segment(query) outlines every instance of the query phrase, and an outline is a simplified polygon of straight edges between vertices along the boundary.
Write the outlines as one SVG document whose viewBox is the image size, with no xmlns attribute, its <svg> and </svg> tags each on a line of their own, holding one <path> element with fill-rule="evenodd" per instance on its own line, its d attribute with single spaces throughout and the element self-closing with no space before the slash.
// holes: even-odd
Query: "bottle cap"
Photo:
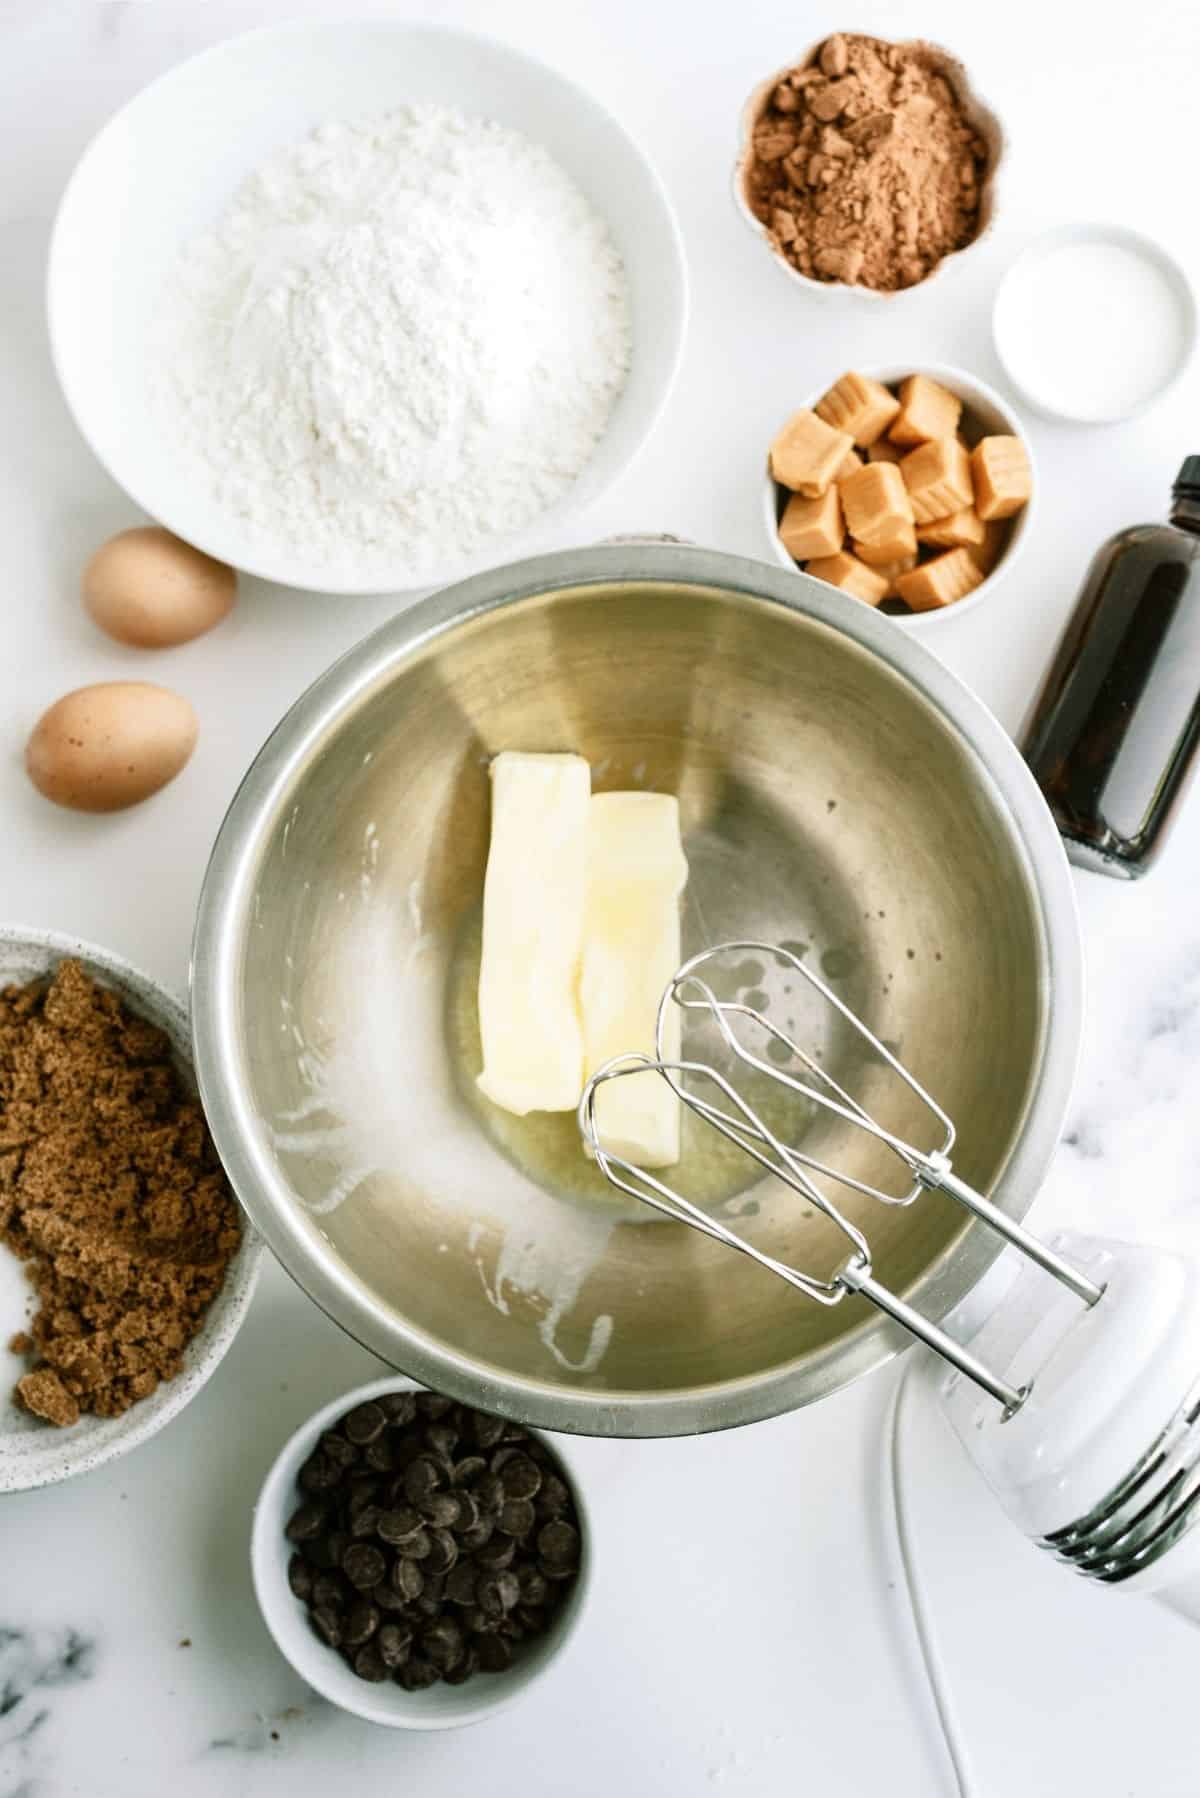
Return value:
<svg viewBox="0 0 1200 1798">
<path fill-rule="evenodd" d="M 1174 491 L 1187 490 L 1200 494 L 1200 454 L 1191 454 L 1184 459 L 1174 485 Z"/>
</svg>

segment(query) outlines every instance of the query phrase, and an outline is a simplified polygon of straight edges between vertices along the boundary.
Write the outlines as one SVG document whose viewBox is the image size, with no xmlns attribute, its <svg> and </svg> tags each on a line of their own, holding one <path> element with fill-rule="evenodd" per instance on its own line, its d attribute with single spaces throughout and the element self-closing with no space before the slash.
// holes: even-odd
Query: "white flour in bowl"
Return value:
<svg viewBox="0 0 1200 1798">
<path fill-rule="evenodd" d="M 217 227 L 184 250 L 167 285 L 156 357 L 165 427 L 195 459 L 216 500 L 242 520 L 263 544 L 347 572 L 382 561 L 414 575 L 485 551 L 491 540 L 525 528 L 572 485 L 602 436 L 629 371 L 630 317 L 625 270 L 602 218 L 547 150 L 495 123 L 427 104 L 358 123 L 330 123 L 268 161 L 243 183 Z"/>
</svg>

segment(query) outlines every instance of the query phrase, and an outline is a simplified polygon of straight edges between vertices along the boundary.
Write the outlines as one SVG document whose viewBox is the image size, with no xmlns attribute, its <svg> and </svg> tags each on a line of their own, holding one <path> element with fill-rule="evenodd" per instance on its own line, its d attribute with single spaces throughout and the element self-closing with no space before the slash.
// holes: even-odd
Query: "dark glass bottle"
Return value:
<svg viewBox="0 0 1200 1798">
<path fill-rule="evenodd" d="M 1073 863 L 1129 879 L 1145 873 L 1161 847 L 1195 763 L 1200 736 L 1200 456 L 1188 456 L 1174 485 L 1170 523 L 1135 526 L 1114 536 L 1098 551 L 1037 703 L 1022 749 L 1054 816 Z"/>
</svg>

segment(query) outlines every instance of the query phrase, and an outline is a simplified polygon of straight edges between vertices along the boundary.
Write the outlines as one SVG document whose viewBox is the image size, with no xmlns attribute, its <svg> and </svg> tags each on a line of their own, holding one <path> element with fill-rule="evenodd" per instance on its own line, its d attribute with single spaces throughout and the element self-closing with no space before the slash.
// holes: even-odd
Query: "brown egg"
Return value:
<svg viewBox="0 0 1200 1798">
<path fill-rule="evenodd" d="M 58 700 L 41 718 L 29 738 L 25 757 L 27 772 L 38 791 L 57 804 L 86 812 L 112 812 L 139 803 L 169 783 L 184 768 L 196 743 L 198 726 L 194 710 L 185 699 L 166 689 L 144 682 L 109 682 L 78 689 Z"/>
<path fill-rule="evenodd" d="M 100 628 L 120 642 L 141 648 L 160 648 L 182 644 L 210 630 L 226 616 L 235 602 L 237 581 L 234 570 L 156 526 L 129 529 L 113 537 L 93 554 L 82 575 L 82 593 L 85 607 Z"/>
</svg>

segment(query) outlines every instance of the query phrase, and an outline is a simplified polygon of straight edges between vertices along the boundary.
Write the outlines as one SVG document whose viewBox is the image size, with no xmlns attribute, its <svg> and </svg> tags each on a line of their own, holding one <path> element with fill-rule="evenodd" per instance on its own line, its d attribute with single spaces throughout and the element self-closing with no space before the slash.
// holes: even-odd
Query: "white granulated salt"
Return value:
<svg viewBox="0 0 1200 1798">
<path fill-rule="evenodd" d="M 525 528 L 571 487 L 605 430 L 631 364 L 626 273 L 603 220 L 550 153 L 511 129 L 438 106 L 417 106 L 361 123 L 328 123 L 248 177 L 216 228 L 183 251 L 169 280 L 158 352 L 160 412 L 221 505 L 242 520 L 258 542 L 346 576 L 384 566 L 413 575 L 480 554 L 496 539 Z"/>
</svg>

